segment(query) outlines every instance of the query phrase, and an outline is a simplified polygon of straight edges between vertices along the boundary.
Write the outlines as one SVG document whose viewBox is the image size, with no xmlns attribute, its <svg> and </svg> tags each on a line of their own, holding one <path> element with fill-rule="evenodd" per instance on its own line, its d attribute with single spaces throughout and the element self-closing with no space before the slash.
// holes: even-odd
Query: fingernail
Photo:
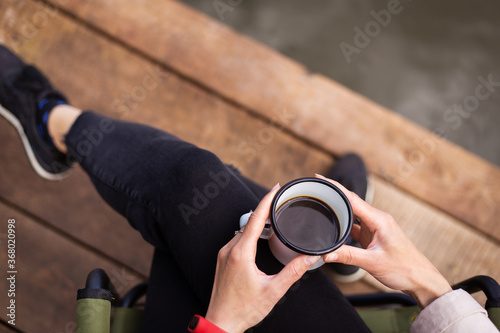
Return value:
<svg viewBox="0 0 500 333">
<path fill-rule="evenodd" d="M 307 256 L 306 261 L 306 262 L 309 267 L 314 265 L 320 258 L 320 256 Z"/>
<path fill-rule="evenodd" d="M 277 187 L 278 189 L 280 185 L 278 182 L 271 190 L 271 192 L 277 189 Z"/>
<path fill-rule="evenodd" d="M 336 253 L 330 253 L 327 257 L 328 261 L 336 261 L 338 258 L 338 254 Z"/>
<path fill-rule="evenodd" d="M 326 180 L 326 177 L 320 174 L 316 173 L 315 172 L 315 176 L 321 178 L 325 178 Z"/>
</svg>

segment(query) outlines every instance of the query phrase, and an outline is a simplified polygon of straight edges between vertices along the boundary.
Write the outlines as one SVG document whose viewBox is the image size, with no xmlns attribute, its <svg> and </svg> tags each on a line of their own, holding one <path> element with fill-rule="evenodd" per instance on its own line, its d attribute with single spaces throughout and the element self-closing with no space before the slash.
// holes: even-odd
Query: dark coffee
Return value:
<svg viewBox="0 0 500 333">
<path fill-rule="evenodd" d="M 304 196 L 300 196 L 288 200 L 281 205 L 277 210 L 276 215 L 276 225 L 279 231 L 288 242 L 304 250 L 315 251 L 320 251 L 325 250 L 331 247 L 339 240 L 340 232 L 340 226 L 339 221 L 334 211 L 326 204 L 320 200 L 315 198 Z"/>
</svg>

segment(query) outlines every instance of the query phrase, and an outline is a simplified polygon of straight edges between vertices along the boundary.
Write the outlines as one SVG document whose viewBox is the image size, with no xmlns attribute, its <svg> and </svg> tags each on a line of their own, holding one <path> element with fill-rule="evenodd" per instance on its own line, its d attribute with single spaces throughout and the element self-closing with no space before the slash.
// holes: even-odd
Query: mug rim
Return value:
<svg viewBox="0 0 500 333">
<path fill-rule="evenodd" d="M 323 179 L 312 177 L 303 177 L 291 181 L 287 183 L 280 188 L 274 197 L 271 206 L 270 215 L 271 225 L 275 234 L 282 243 L 292 250 L 301 254 L 310 255 L 321 255 L 329 253 L 337 249 L 345 243 L 351 232 L 353 223 L 353 214 L 350 202 L 344 193 L 335 185 Z M 314 182 L 323 184 L 331 188 L 337 192 L 343 200 L 348 211 L 348 224 L 346 232 L 343 235 L 334 245 L 324 250 L 318 251 L 307 250 L 299 247 L 289 242 L 283 235 L 276 226 L 275 214 L 278 200 L 286 190 L 295 185 L 304 182 Z"/>
</svg>

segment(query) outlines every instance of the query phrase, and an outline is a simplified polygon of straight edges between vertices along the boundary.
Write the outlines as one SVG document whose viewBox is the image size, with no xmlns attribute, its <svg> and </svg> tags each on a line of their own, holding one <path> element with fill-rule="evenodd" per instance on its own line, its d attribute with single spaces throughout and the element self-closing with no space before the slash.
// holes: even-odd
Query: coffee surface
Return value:
<svg viewBox="0 0 500 333">
<path fill-rule="evenodd" d="M 307 251 L 319 251 L 327 249 L 334 245 L 338 241 L 340 232 L 339 222 L 335 213 L 330 207 L 320 200 L 315 198 L 304 196 L 300 196 L 288 200 L 279 207 L 276 214 L 276 224 L 279 231 L 288 242 Z"/>
</svg>

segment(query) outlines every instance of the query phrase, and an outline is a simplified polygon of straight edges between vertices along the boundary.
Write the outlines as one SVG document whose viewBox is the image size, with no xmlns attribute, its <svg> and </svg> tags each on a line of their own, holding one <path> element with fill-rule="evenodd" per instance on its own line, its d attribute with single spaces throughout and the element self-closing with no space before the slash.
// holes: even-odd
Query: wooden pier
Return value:
<svg viewBox="0 0 500 333">
<path fill-rule="evenodd" d="M 301 65 L 176 1 L 107 0 L 102 1 L 48 0 L 5 0 L 0 3 L 0 41 L 46 73 L 56 87 L 63 91 L 75 106 L 96 111 L 112 117 L 152 125 L 216 153 L 221 159 L 238 167 L 244 174 L 265 186 L 327 171 L 343 153 L 356 152 L 365 159 L 375 186 L 374 206 L 392 214 L 412 240 L 452 283 L 479 274 L 489 275 L 500 281 L 500 169 L 476 156 L 327 78 L 308 71 Z M 23 332 L 74 332 L 76 289 L 82 288 L 87 272 L 97 267 L 105 268 L 121 293 L 148 277 L 153 250 L 127 222 L 104 203 L 79 167 L 63 182 L 49 182 L 41 179 L 31 169 L 16 131 L 2 118 L 0 122 L 0 267 L 3 275 L 7 270 L 6 234 L 8 219 L 16 219 L 17 262 L 16 299 L 16 330 Z M 368 275 L 361 282 L 340 286 L 345 293 L 370 292 L 384 288 Z M 5 312 L 0 311 L 0 332 L 12 332 Z M 4 308 L 8 284 L 0 285 L 0 305 Z"/>
</svg>

